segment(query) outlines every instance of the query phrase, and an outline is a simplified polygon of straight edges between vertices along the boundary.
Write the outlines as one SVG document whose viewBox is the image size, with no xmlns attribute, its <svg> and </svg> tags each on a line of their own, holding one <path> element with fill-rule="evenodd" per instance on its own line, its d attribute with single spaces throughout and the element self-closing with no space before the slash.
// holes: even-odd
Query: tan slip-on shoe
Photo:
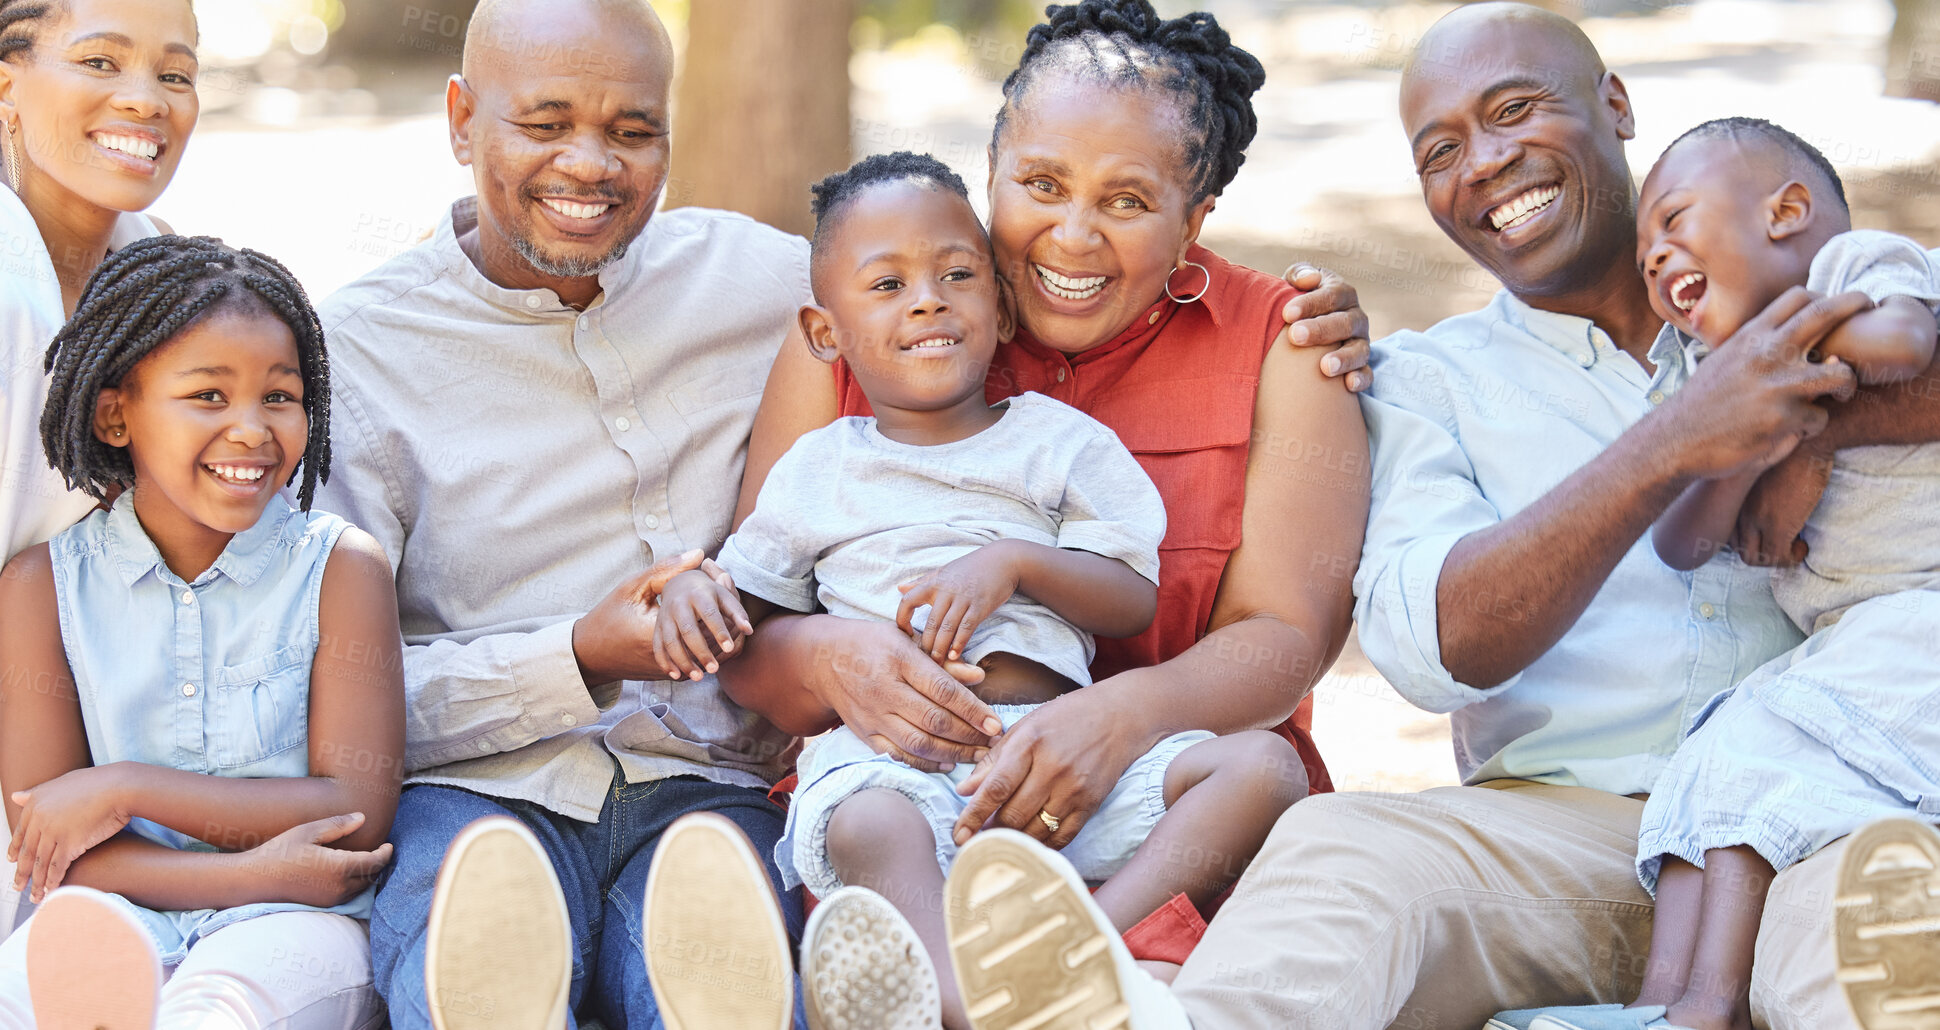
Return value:
<svg viewBox="0 0 1940 1030">
<path fill-rule="evenodd" d="M 662 834 L 649 871 L 643 905 L 646 967 L 661 1018 L 669 1030 L 791 1030 L 794 1009 L 793 964 L 785 925 L 764 866 L 745 835 L 729 819 L 709 812 L 682 816 Z"/>
<path fill-rule="evenodd" d="M 558 1030 L 566 1024 L 572 965 L 571 925 L 563 893 L 549 860 L 534 834 L 518 820 L 504 816 L 490 816 L 470 823 L 452 840 L 439 873 L 429 915 L 425 955 L 425 986 L 432 1023 L 439 1030 Z"/>
<path fill-rule="evenodd" d="M 1835 904 L 1837 975 L 1859 1024 L 1866 1030 L 1932 1030 L 1940 1025 L 1940 834 L 1930 825 L 1911 819 L 1888 819 L 1872 823 L 1853 834 L 1841 859 Z"/>
<path fill-rule="evenodd" d="M 935 1030 L 941 1024 L 940 987 L 934 966 L 915 930 L 888 900 L 865 887 L 843 887 L 819 903 L 807 923 L 802 950 L 802 981 L 810 1030 Z"/>
<path fill-rule="evenodd" d="M 28 927 L 26 966 L 33 1012 L 38 1030 L 152 1030 L 163 976 L 155 944 L 133 913 L 107 895 L 87 887 L 67 886 L 51 892 L 37 910 Z"/>
<path fill-rule="evenodd" d="M 1021 833 L 1003 828 L 979 832 L 960 852 L 948 878 L 944 901 L 952 963 L 968 1017 L 976 1030 L 1190 1030 L 1183 1007 L 1166 986 L 1138 968 L 1113 925 L 1094 902 L 1084 882 L 1061 856 Z"/>
</svg>

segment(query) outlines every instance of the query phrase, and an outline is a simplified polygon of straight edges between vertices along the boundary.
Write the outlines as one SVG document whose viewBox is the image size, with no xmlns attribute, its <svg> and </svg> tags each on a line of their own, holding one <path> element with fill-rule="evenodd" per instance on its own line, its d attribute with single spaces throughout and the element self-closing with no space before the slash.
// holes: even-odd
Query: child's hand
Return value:
<svg viewBox="0 0 1940 1030">
<path fill-rule="evenodd" d="M 22 810 L 7 850 L 7 860 L 16 864 L 12 888 L 22 890 L 31 877 L 33 887 L 32 902 L 39 903 L 48 892 L 60 885 L 70 864 L 96 845 L 120 832 L 131 819 L 122 802 L 117 771 L 112 767 L 91 767 L 71 771 L 28 790 L 13 793 L 12 799 Z"/>
<path fill-rule="evenodd" d="M 363 813 L 350 813 L 299 824 L 240 856 L 268 899 L 329 908 L 349 901 L 373 882 L 392 858 L 392 845 L 387 842 L 370 851 L 345 850 L 325 846 L 356 831 L 364 821 Z"/>
<path fill-rule="evenodd" d="M 653 640 L 655 660 L 670 679 L 700 680 L 704 674 L 718 672 L 720 659 L 736 651 L 753 627 L 726 572 L 711 575 L 704 569 L 682 573 L 672 578 L 660 592 Z"/>
<path fill-rule="evenodd" d="M 897 625 L 905 632 L 914 635 L 913 616 L 926 603 L 932 609 L 919 639 L 921 647 L 937 662 L 960 660 L 978 624 L 1017 592 L 1018 577 L 1017 567 L 1001 543 L 988 544 L 938 569 L 898 586 L 905 593 L 897 613 Z"/>
</svg>

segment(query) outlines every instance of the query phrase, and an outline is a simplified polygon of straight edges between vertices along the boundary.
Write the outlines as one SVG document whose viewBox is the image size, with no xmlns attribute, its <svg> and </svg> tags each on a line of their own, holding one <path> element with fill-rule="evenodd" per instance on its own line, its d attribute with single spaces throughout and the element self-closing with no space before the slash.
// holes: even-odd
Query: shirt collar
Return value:
<svg viewBox="0 0 1940 1030">
<path fill-rule="evenodd" d="M 581 313 L 566 305 L 551 288 L 510 289 L 491 281 L 476 266 L 458 243 L 458 237 L 477 225 L 477 197 L 469 196 L 453 202 L 433 234 L 433 247 L 443 258 L 448 272 L 465 288 L 496 306 L 530 315 L 560 315 L 575 316 Z M 599 271 L 601 294 L 587 307 L 589 311 L 603 304 L 613 291 L 620 288 L 630 279 L 644 249 L 651 225 L 651 220 L 620 259 Z"/>
<path fill-rule="evenodd" d="M 272 495 L 262 515 L 253 526 L 233 536 L 210 568 L 197 577 L 196 584 L 208 583 L 218 571 L 241 586 L 248 587 L 261 577 L 275 556 L 275 545 L 282 535 L 285 524 L 294 511 L 281 494 Z M 141 525 L 134 510 L 133 489 L 123 491 L 107 515 L 107 535 L 117 567 L 125 585 L 131 586 L 152 570 L 165 581 L 182 582 L 165 564 L 157 547 Z"/>
<path fill-rule="evenodd" d="M 1505 289 L 1498 292 L 1493 302 L 1504 321 L 1521 329 L 1584 368 L 1592 367 L 1604 351 L 1614 349 L 1614 342 L 1589 319 L 1533 307 Z"/>
<path fill-rule="evenodd" d="M 1672 392 L 1684 385 L 1695 371 L 1696 363 L 1709 353 L 1709 347 L 1666 322 L 1648 352 L 1649 359 L 1657 369 L 1654 386 L 1666 393 Z"/>
</svg>

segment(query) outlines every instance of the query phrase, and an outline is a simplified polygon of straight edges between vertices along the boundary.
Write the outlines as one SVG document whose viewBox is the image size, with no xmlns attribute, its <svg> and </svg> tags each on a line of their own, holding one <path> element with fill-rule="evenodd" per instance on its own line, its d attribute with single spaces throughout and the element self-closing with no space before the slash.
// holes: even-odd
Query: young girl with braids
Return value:
<svg viewBox="0 0 1940 1030">
<path fill-rule="evenodd" d="M 13 832 L 7 851 L 16 889 L 29 888 L 43 907 L 0 948 L 0 1027 L 359 1026 L 376 1012 L 364 922 L 400 784 L 403 729 L 401 656 L 390 567 L 374 540 L 337 517 L 308 510 L 314 487 L 328 474 L 328 370 L 320 325 L 299 283 L 275 260 L 210 239 L 161 236 L 133 243 L 103 261 L 46 357 L 52 381 L 40 432 L 48 461 L 71 487 L 100 499 L 121 488 L 112 505 L 12 559 L 0 581 L 0 649 L 9 664 L 0 686 L 0 779 Z M 300 480 L 295 510 L 279 490 Z"/>
</svg>

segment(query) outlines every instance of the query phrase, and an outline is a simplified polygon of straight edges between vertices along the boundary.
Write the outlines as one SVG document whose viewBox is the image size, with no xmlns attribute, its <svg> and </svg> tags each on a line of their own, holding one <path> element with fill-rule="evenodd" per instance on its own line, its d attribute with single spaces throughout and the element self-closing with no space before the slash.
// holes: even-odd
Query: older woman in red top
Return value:
<svg viewBox="0 0 1940 1030">
<path fill-rule="evenodd" d="M 988 824 L 1013 827 L 1059 848 L 1071 839 L 1132 761 L 1168 735 L 1191 728 L 1225 732 L 1281 725 L 1302 749 L 1312 789 L 1327 789 L 1326 772 L 1295 713 L 1345 642 L 1368 498 L 1366 433 L 1354 397 L 1329 375 L 1360 379 L 1364 343 L 1341 351 L 1273 345 L 1292 316 L 1307 314 L 1292 334 L 1327 344 L 1365 335 L 1365 321 L 1345 287 L 1305 296 L 1283 280 L 1228 263 L 1195 243 L 1203 221 L 1237 170 L 1257 125 L 1250 101 L 1265 75 L 1206 14 L 1161 21 L 1145 0 L 1093 0 L 1060 9 L 1033 30 L 1019 67 L 1006 82 L 991 149 L 990 228 L 999 268 L 1015 300 L 1020 330 L 997 354 L 986 389 L 990 401 L 1033 390 L 1080 408 L 1113 429 L 1154 481 L 1167 507 L 1156 621 L 1142 635 L 1098 642 L 1092 685 L 1049 702 L 1012 728 L 980 778 L 957 836 Z M 815 615 L 771 617 L 720 675 L 733 698 L 790 731 L 810 735 L 841 721 L 877 747 L 923 768 L 974 759 L 988 743 L 989 711 L 892 625 Z M 844 415 L 867 414 L 866 401 L 843 366 L 831 371 L 796 345 L 777 358 L 752 439 L 739 514 L 749 511 L 768 469 L 796 437 Z"/>
</svg>

